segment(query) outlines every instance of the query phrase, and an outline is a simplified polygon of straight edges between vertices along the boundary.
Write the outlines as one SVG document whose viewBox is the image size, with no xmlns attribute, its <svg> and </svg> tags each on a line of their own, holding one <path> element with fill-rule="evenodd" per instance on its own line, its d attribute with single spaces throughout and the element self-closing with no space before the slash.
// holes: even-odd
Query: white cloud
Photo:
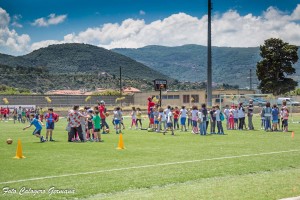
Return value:
<svg viewBox="0 0 300 200">
<path fill-rule="evenodd" d="M 13 17 L 13 21 L 11 25 L 17 28 L 21 28 L 24 26 L 18 22 L 22 17 L 21 15 L 14 15 Z"/>
<path fill-rule="evenodd" d="M 44 41 L 33 44 L 35 47 L 42 46 L 53 43 L 71 43 L 71 42 L 92 44 L 110 49 L 113 48 L 137 48 L 149 45 L 156 45 L 175 46 L 187 44 L 194 44 L 207 45 L 207 17 L 206 15 L 201 18 L 197 18 L 183 13 L 178 13 L 161 20 L 154 21 L 146 25 L 145 20 L 135 19 L 126 19 L 121 24 L 115 23 L 107 23 L 100 27 L 89 28 L 77 34 L 73 33 L 64 36 L 64 39 L 60 41 Z M 212 44 L 215 46 L 248 47 L 259 46 L 267 39 L 271 37 L 278 37 L 292 44 L 300 45 L 300 23 L 296 21 L 300 18 L 300 3 L 291 14 L 285 13 L 273 7 L 268 8 L 261 16 L 255 16 L 250 13 L 243 16 L 234 10 L 230 10 L 220 15 L 213 16 L 212 25 Z"/>
<path fill-rule="evenodd" d="M 36 26 L 43 27 L 51 25 L 56 25 L 62 23 L 66 20 L 67 16 L 68 15 L 60 15 L 56 16 L 56 14 L 52 14 L 54 13 L 50 14 L 47 18 L 40 18 L 36 19 L 32 24 L 31 22 L 31 25 Z"/>
<path fill-rule="evenodd" d="M 141 10 L 139 12 L 140 15 L 145 15 L 147 13 L 145 11 Z"/>
<path fill-rule="evenodd" d="M 14 29 L 10 29 L 9 27 L 10 21 L 10 17 L 8 13 L 3 9 L 0 6 L 0 52 L 2 53 L 15 54 L 20 54 L 25 52 L 28 51 L 29 47 L 30 39 L 29 35 L 25 34 L 19 35 Z"/>
<path fill-rule="evenodd" d="M 70 33 L 66 35 L 60 40 L 46 40 L 33 43 L 29 49 L 26 48 L 30 40 L 29 35 L 18 35 L 15 30 L 10 30 L 8 26 L 10 19 L 9 15 L 2 9 L 0 9 L 0 44 L 1 50 L 3 45 L 8 46 L 18 52 L 23 51 L 26 53 L 33 50 L 53 44 L 70 43 L 85 43 L 103 47 L 110 49 L 113 48 L 137 48 L 149 45 L 156 45 L 175 46 L 187 44 L 194 44 L 207 45 L 207 15 L 200 18 L 194 17 L 184 13 L 174 14 L 164 19 L 155 21 L 148 23 L 141 19 L 127 19 L 120 23 L 107 23 L 98 27 L 88 28 L 78 33 Z M 242 47 L 248 47 L 259 46 L 267 39 L 271 37 L 278 37 L 291 44 L 300 45 L 300 3 L 291 13 L 283 12 L 273 7 L 269 8 L 259 16 L 255 16 L 251 13 L 244 15 L 240 15 L 236 10 L 230 10 L 220 15 L 213 16 L 212 23 L 212 45 L 217 46 Z M 45 18 L 36 19 L 36 25 L 46 26 L 63 22 L 67 16 L 65 15 L 58 16 L 52 14 Z"/>
</svg>

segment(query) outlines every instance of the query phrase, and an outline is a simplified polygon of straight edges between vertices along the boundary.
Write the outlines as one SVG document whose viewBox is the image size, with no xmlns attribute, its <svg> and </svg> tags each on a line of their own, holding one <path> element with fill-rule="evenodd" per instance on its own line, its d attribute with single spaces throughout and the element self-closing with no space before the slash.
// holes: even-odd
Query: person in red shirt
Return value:
<svg viewBox="0 0 300 200">
<path fill-rule="evenodd" d="M 101 127 L 103 131 L 102 134 L 106 134 L 106 129 L 109 129 L 109 127 L 106 121 L 106 112 L 105 103 L 102 99 L 102 102 L 101 100 L 99 104 L 98 102 L 98 109 L 100 114 L 101 122 Z"/>
<path fill-rule="evenodd" d="M 148 111 L 149 125 L 148 127 L 150 128 L 152 123 L 152 120 L 154 124 L 154 119 L 153 114 L 152 116 L 153 110 L 151 110 L 155 107 L 155 103 L 152 101 L 153 97 L 148 97 Z"/>
<path fill-rule="evenodd" d="M 180 113 L 179 109 L 177 108 L 179 107 L 175 107 L 175 108 L 173 112 L 174 120 L 174 128 L 175 130 L 177 126 L 177 131 L 179 129 L 179 125 L 178 121 Z"/>
<path fill-rule="evenodd" d="M 5 110 L 3 110 L 5 109 L 1 107 L 0 110 L 0 120 L 3 120 Z"/>
</svg>

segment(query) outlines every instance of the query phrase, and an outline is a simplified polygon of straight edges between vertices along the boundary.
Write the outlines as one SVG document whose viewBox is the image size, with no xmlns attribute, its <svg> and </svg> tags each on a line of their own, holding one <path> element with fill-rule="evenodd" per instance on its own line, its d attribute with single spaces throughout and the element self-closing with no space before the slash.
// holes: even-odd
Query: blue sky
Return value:
<svg viewBox="0 0 300 200">
<path fill-rule="evenodd" d="M 205 32 L 205 16 L 207 12 L 207 0 L 90 0 L 86 1 L 80 0 L 0 0 L 0 21 L 7 21 L 6 25 L 0 25 L 0 29 L 8 29 L 7 37 L 0 39 L 0 52 L 16 55 L 27 53 L 34 49 L 56 43 L 73 42 L 84 42 L 107 48 L 122 47 L 139 47 L 151 44 L 161 44 L 169 46 L 181 45 L 185 43 L 193 43 L 205 45 L 205 41 L 202 37 L 197 39 L 197 29 L 201 37 Z M 300 0 L 213 0 L 213 10 L 214 20 L 213 25 L 215 42 L 215 46 L 239 46 L 239 43 L 235 44 L 228 37 L 228 31 L 243 39 L 248 34 L 247 29 L 244 25 L 249 23 L 249 34 L 255 31 L 255 26 L 259 29 L 277 21 L 293 24 L 298 31 L 300 21 Z M 276 36 L 284 35 L 285 28 L 279 29 L 274 24 L 274 27 L 268 27 L 269 31 Z M 248 44 L 244 42 L 241 46 L 258 46 L 266 32 L 257 37 L 257 43 L 250 39 Z M 176 26 L 185 28 L 187 35 L 175 31 L 180 29 L 171 30 Z M 293 42 L 299 39 L 296 33 L 290 35 L 287 40 Z M 229 26 L 243 26 L 242 32 Z M 170 33 L 176 35 L 171 39 L 166 39 Z M 146 40 L 141 39 L 148 36 L 154 38 Z M 106 36 L 112 33 L 120 33 L 113 36 Z M 239 20 L 244 24 L 234 24 Z M 167 27 L 170 32 L 165 34 Z M 284 20 L 287 16 L 291 18 Z M 141 35 L 142 32 L 148 35 Z M 218 30 L 221 26 L 223 30 Z"/>
</svg>

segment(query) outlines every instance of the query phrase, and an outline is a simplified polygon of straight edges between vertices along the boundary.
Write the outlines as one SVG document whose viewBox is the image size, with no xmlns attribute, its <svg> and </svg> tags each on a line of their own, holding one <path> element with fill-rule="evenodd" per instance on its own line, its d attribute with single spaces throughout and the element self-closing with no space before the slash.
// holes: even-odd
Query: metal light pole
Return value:
<svg viewBox="0 0 300 200">
<path fill-rule="evenodd" d="M 207 104 L 210 108 L 212 105 L 212 65 L 211 42 L 211 15 L 212 5 L 211 0 L 208 0 L 208 35 L 207 52 Z"/>
<path fill-rule="evenodd" d="M 119 90 L 120 88 L 120 104 L 122 108 L 122 98 L 121 100 L 122 96 L 122 67 L 121 66 L 119 67 L 120 73 L 120 81 L 119 85 L 120 83 L 119 88 L 120 86 Z"/>
</svg>

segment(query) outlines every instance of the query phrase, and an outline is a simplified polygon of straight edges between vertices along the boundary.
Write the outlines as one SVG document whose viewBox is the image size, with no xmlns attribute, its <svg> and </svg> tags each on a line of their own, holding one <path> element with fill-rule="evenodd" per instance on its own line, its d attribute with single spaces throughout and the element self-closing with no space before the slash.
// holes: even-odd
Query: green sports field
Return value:
<svg viewBox="0 0 300 200">
<path fill-rule="evenodd" d="M 123 137 L 126 150 L 116 150 L 119 137 L 112 129 L 110 134 L 103 135 L 104 143 L 67 143 L 66 123 L 65 119 L 61 119 L 56 125 L 54 136 L 55 142 L 40 143 L 38 139 L 31 135 L 34 128 L 23 131 L 24 124 L 10 122 L 0 122 L 0 184 L 1 190 L 0 199 L 131 199 L 252 199 L 278 199 L 300 195 L 300 123 L 290 123 L 289 129 L 295 131 L 295 137 L 291 139 L 291 132 L 286 133 L 278 132 L 265 132 L 260 130 L 258 115 L 255 122 L 256 131 L 226 131 L 226 135 L 200 136 L 185 132 L 176 131 L 174 136 L 138 130 L 125 130 Z M 24 159 L 14 159 L 18 138 L 22 140 Z M 12 138 L 14 141 L 12 145 L 6 145 L 6 138 Z M 128 127 L 130 118 L 126 118 L 125 123 Z M 59 193 L 50 195 L 50 191 Z M 40 194 L 33 194 L 39 190 Z"/>
</svg>

